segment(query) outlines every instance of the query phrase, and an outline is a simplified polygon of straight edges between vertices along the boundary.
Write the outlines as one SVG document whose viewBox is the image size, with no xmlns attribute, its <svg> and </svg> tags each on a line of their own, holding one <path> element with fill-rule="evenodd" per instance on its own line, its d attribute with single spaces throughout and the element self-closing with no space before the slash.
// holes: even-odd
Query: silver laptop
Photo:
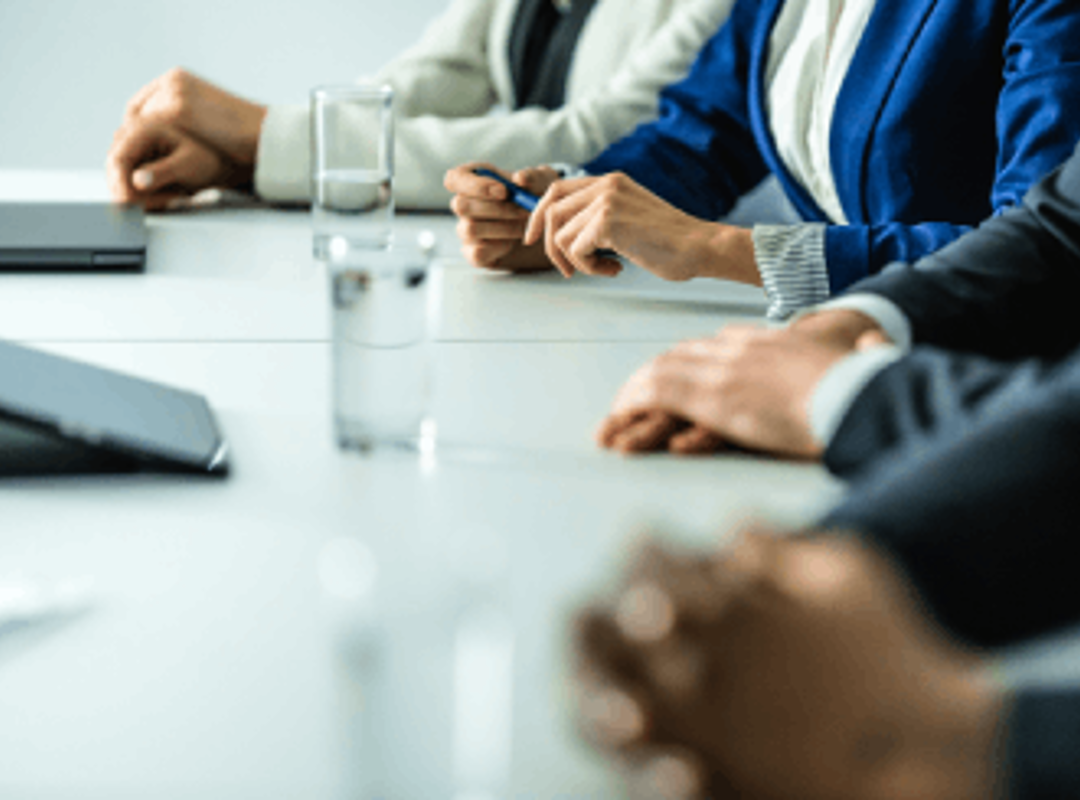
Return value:
<svg viewBox="0 0 1080 800">
<path fill-rule="evenodd" d="M 107 203 L 2 202 L 0 206 L 0 271 L 141 271 L 145 264 L 147 238 L 142 210 L 138 207 Z"/>
</svg>

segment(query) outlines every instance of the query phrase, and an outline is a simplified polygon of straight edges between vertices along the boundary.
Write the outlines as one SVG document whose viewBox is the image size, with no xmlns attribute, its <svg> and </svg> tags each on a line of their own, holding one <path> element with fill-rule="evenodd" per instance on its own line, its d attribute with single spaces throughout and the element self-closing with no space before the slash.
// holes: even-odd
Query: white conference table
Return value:
<svg viewBox="0 0 1080 800">
<path fill-rule="evenodd" d="M 613 571 L 612 563 L 646 522 L 669 526 L 687 537 L 711 537 L 759 508 L 790 524 L 806 519 L 836 496 L 838 485 L 818 468 L 745 457 L 687 460 L 662 457 L 627 460 L 596 450 L 590 435 L 617 388 L 635 367 L 679 338 L 707 334 L 728 320 L 761 317 L 762 296 L 743 287 L 669 286 L 637 274 L 618 282 L 483 274 L 459 261 L 450 217 L 402 215 L 400 230 L 435 229 L 444 257 L 433 287 L 443 300 L 433 343 L 439 445 L 433 456 L 341 454 L 332 444 L 329 415 L 329 310 L 325 275 L 310 256 L 307 216 L 299 211 L 233 208 L 152 217 L 148 269 L 141 275 L 0 275 L 0 337 L 200 391 L 211 400 L 232 447 L 233 472 L 224 482 L 167 475 L 8 480 L 0 484 L 0 582 L 91 580 L 94 601 L 87 613 L 61 624 L 8 634 L 0 642 L 0 796 L 7 798 L 330 798 L 346 796 L 351 758 L 341 744 L 342 663 L 334 645 L 334 614 L 319 580 L 319 553 L 341 537 L 366 542 L 379 563 L 380 611 L 388 632 L 384 758 L 412 776 L 402 795 L 427 800 L 478 791 L 496 778 L 469 777 L 468 762 L 509 770 L 499 796 L 564 799 L 607 796 L 613 777 L 573 734 L 566 708 L 565 635 L 570 608 Z M 480 691 L 476 708 L 452 706 L 454 609 L 479 581 L 512 634 L 511 696 L 500 705 Z M 101 174 L 0 173 L 0 199 L 90 199 L 103 196 Z M 453 725 L 473 748 L 450 745 Z M 461 734 L 464 718 L 485 735 Z"/>
<path fill-rule="evenodd" d="M 569 611 L 607 577 L 643 524 L 659 525 L 691 539 L 718 539 L 738 521 L 756 512 L 790 525 L 807 520 L 837 497 L 841 488 L 821 468 L 748 457 L 623 459 L 597 450 L 589 437 L 615 391 L 632 369 L 678 339 L 708 333 L 729 320 L 761 319 L 762 297 L 740 286 L 662 285 L 638 274 L 614 281 L 482 274 L 456 259 L 452 220 L 437 216 L 402 216 L 401 230 L 435 229 L 445 258 L 435 287 L 443 301 L 433 345 L 439 447 L 427 458 L 382 452 L 365 458 L 334 449 L 329 423 L 329 313 L 325 277 L 310 257 L 306 216 L 299 211 L 226 209 L 152 217 L 149 267 L 144 275 L 0 275 L 0 336 L 202 392 L 209 398 L 232 445 L 233 474 L 225 481 L 150 475 L 0 481 L 0 583 L 93 581 L 93 605 L 77 618 L 0 637 L 0 798 L 22 798 L 334 798 L 347 796 L 351 757 L 340 732 L 346 687 L 334 635 L 334 608 L 320 584 L 320 554 L 340 539 L 365 542 L 379 563 L 378 620 L 385 626 L 387 671 L 381 757 L 409 777 L 402 798 L 481 797 L 496 784 L 498 796 L 542 800 L 610 796 L 613 776 L 574 736 L 567 712 L 566 635 Z M 509 695 L 459 684 L 455 709 L 451 687 L 464 597 L 486 597 L 508 637 L 480 671 L 509 681 Z M 101 174 L 0 172 L 0 198 L 81 199 L 104 196 Z"/>
</svg>

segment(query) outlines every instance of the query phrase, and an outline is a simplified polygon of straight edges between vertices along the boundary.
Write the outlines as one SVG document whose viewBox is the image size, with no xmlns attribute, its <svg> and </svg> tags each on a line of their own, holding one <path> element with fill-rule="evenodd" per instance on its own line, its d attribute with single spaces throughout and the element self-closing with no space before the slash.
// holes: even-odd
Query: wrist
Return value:
<svg viewBox="0 0 1080 800">
<path fill-rule="evenodd" d="M 937 704 L 935 712 L 922 721 L 922 733 L 911 738 L 905 753 L 888 772 L 876 797 L 880 800 L 986 800 L 999 796 L 997 765 L 999 760 L 997 752 L 1006 714 L 1007 691 L 989 677 L 984 669 L 967 669 L 957 677 Z"/>
<path fill-rule="evenodd" d="M 884 332 L 879 324 L 874 318 L 855 309 L 843 308 L 812 311 L 799 317 L 790 324 L 789 328 L 794 332 L 847 347 L 852 349 L 860 336 L 872 330 Z"/>
<path fill-rule="evenodd" d="M 699 260 L 702 265 L 700 276 L 725 279 L 758 286 L 762 284 L 755 257 L 751 230 L 722 223 L 704 223 L 705 256 Z"/>
</svg>

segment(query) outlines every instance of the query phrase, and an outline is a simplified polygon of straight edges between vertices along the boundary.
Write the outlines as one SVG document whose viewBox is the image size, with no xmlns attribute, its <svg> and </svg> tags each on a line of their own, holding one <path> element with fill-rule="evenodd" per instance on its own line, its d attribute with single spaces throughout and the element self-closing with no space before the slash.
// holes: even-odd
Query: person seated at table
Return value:
<svg viewBox="0 0 1080 800">
<path fill-rule="evenodd" d="M 770 316 L 780 318 L 838 292 L 896 259 L 914 260 L 950 242 L 980 220 L 1017 204 L 1030 184 L 1063 160 L 1080 134 L 1080 18 L 1066 0 L 916 0 L 897 4 L 864 0 L 737 0 L 727 23 L 705 46 L 686 79 L 663 90 L 658 119 L 643 125 L 582 166 L 587 176 L 558 180 L 556 170 L 544 166 L 514 173 L 513 179 L 545 197 L 531 215 L 507 202 L 505 188 L 472 172 L 479 163 L 467 163 L 447 174 L 465 257 L 478 267 L 514 269 L 558 268 L 563 274 L 617 275 L 622 264 L 598 252 L 605 248 L 670 281 L 709 276 L 765 286 Z M 771 171 L 805 221 L 794 225 L 758 225 L 749 230 L 715 222 Z"/>
<path fill-rule="evenodd" d="M 395 89 L 395 202 L 400 208 L 445 209 L 449 196 L 442 184 L 442 174 L 479 148 L 513 168 L 548 160 L 575 162 L 588 159 L 642 121 L 656 115 L 658 90 L 685 75 L 696 53 L 727 15 L 732 0 L 454 0 L 417 43 L 377 73 L 374 80 Z M 204 188 L 251 186 L 260 197 L 274 203 L 310 200 L 308 106 L 262 105 L 238 97 L 177 68 L 149 83 L 131 99 L 108 156 L 109 188 L 116 199 L 158 209 Z M 357 142 L 376 133 L 357 129 Z M 510 111 L 502 115 L 488 113 L 501 106 Z"/>
<path fill-rule="evenodd" d="M 1075 487 L 1080 479 L 1080 405 L 1033 413 L 1022 458 L 1005 458 L 999 471 L 985 469 L 987 456 L 999 457 L 1016 447 L 1015 430 L 995 419 L 976 422 L 970 434 L 915 457 L 893 458 L 815 525 L 782 535 L 759 526 L 744 530 L 709 553 L 655 541 L 641 552 L 614 594 L 592 602 L 575 620 L 577 711 L 582 731 L 621 765 L 636 797 L 685 800 L 733 798 L 891 800 L 1080 798 L 1080 686 L 1010 687 L 996 668 L 995 652 L 1080 620 L 1080 593 L 1074 590 Z M 963 492 L 951 481 L 956 474 L 971 476 Z"/>
<path fill-rule="evenodd" d="M 715 338 L 685 343 L 641 368 L 624 386 L 598 433 L 600 445 L 629 453 L 668 448 L 678 452 L 702 452 L 731 445 L 802 458 L 822 458 L 829 469 L 842 476 L 860 475 L 894 450 L 917 452 L 939 440 L 962 437 L 978 419 L 1013 416 L 1018 424 L 1039 404 L 1073 403 L 1066 387 L 1080 385 L 1080 323 L 1072 304 L 1080 292 L 1080 146 L 1071 158 L 1033 187 L 1019 207 L 990 220 L 937 253 L 914 264 L 900 262 L 852 287 L 851 291 L 776 331 L 742 326 L 723 330 Z M 1007 463 L 1020 456 L 1002 454 Z"/>
</svg>

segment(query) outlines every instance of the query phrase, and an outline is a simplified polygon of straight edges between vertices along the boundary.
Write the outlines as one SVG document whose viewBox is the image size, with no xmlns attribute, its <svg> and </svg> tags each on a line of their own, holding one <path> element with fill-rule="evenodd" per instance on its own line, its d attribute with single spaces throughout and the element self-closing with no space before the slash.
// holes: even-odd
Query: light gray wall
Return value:
<svg viewBox="0 0 1080 800">
<path fill-rule="evenodd" d="M 172 66 L 183 66 L 239 94 L 263 102 L 306 102 L 308 88 L 319 83 L 342 82 L 370 73 L 410 44 L 449 0 L 92 0 L 0 0 L 0 168 L 100 168 L 127 99 L 143 85 Z"/>
</svg>

